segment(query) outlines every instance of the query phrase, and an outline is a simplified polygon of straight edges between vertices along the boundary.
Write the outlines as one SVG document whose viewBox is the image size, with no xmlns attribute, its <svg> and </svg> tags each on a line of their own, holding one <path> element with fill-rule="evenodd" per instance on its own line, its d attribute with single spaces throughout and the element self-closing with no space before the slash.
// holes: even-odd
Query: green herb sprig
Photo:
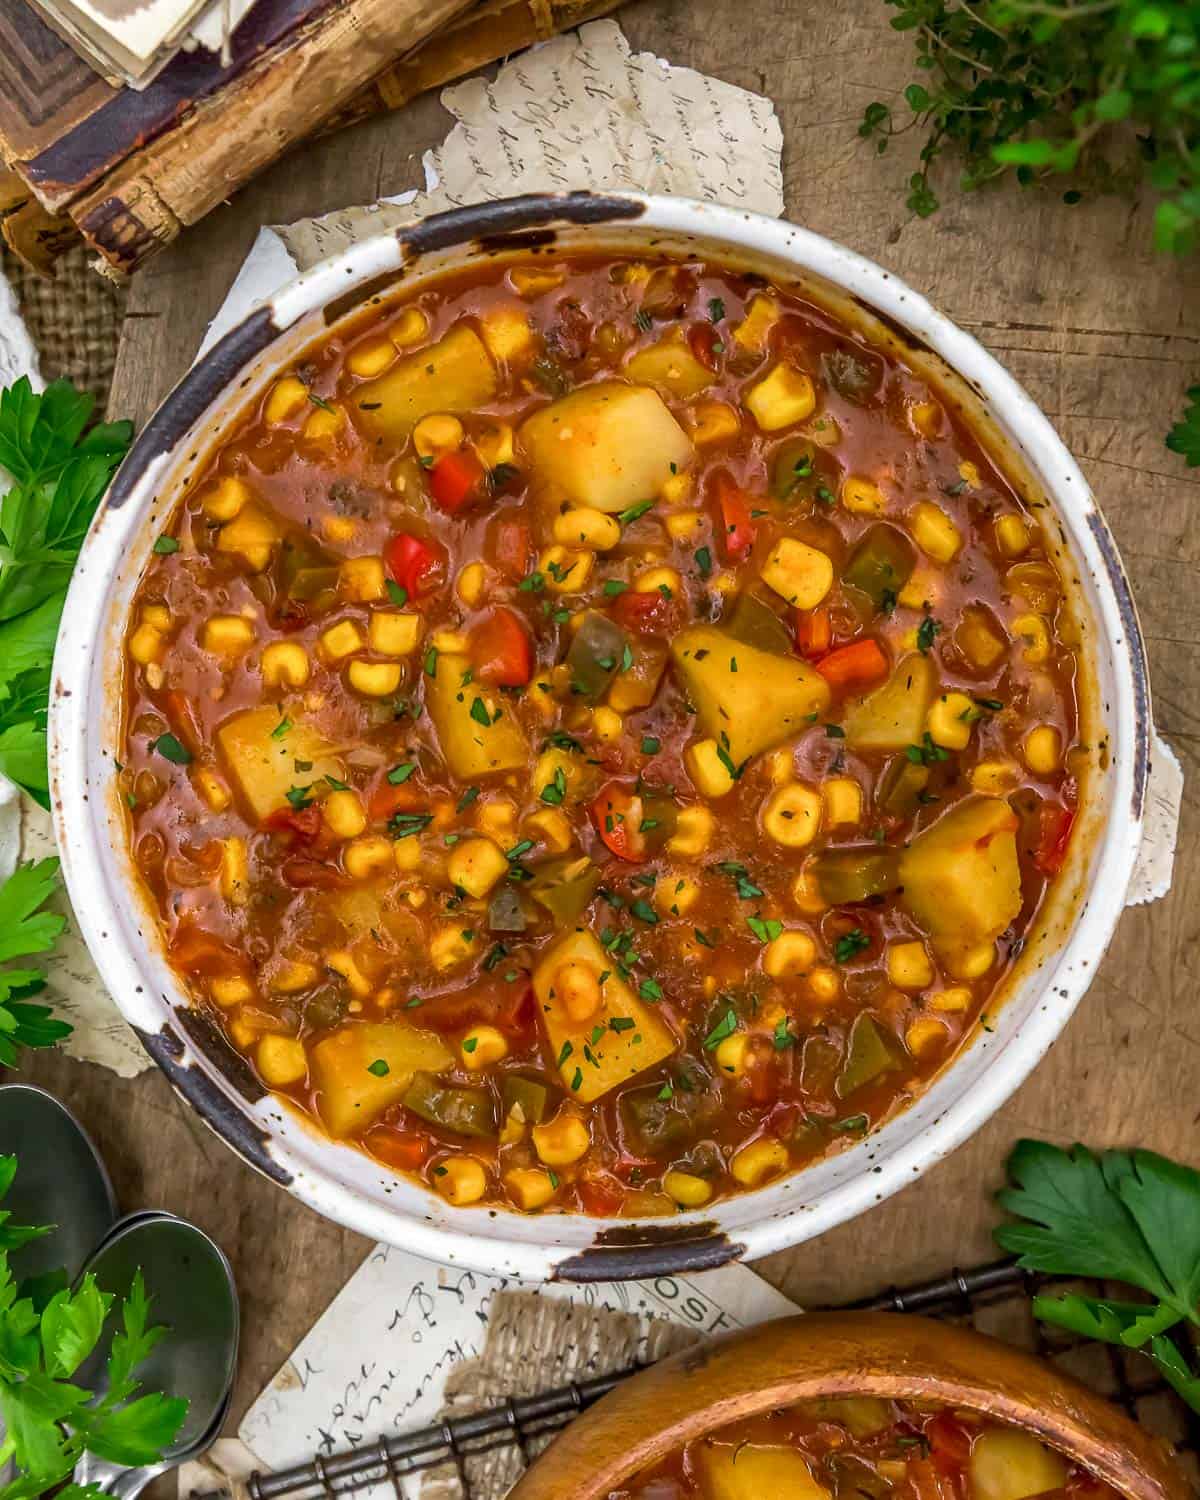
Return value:
<svg viewBox="0 0 1200 1500">
<path fill-rule="evenodd" d="M 59 863 L 55 857 L 19 866 L 0 887 L 0 966 L 0 1011 L 0 1065 L 14 1066 L 20 1048 L 37 1049 L 51 1047 L 72 1033 L 72 1025 L 54 1018 L 48 1007 L 32 1002 L 45 986 L 46 973 L 30 964 L 31 957 L 50 952 L 67 925 L 64 916 L 41 909 L 56 889 Z M 3 1228 L 0 1224 L 0 1249 L 3 1245 Z M 21 960 L 20 967 L 10 967 L 14 960 Z"/>
</svg>

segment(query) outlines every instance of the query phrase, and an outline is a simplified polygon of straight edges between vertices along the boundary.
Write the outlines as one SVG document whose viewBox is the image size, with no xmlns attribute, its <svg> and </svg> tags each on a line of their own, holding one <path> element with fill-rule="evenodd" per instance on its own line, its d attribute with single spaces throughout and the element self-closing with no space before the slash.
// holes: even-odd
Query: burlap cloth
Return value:
<svg viewBox="0 0 1200 1500">
<path fill-rule="evenodd" d="M 109 395 L 125 301 L 125 291 L 110 284 L 90 267 L 89 254 L 82 245 L 70 250 L 58 263 L 55 279 L 41 278 L 30 271 L 0 242 L 0 268 L 16 294 L 23 319 L 39 355 L 42 374 L 47 381 L 64 376 L 96 396 L 98 413 L 104 413 Z"/>
</svg>

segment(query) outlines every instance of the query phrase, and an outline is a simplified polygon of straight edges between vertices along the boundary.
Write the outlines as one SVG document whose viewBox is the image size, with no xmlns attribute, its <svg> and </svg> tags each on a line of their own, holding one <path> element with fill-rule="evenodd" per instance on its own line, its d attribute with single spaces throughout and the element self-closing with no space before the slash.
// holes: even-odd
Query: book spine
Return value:
<svg viewBox="0 0 1200 1500">
<path fill-rule="evenodd" d="M 113 272 L 123 276 L 230 195 L 298 140 L 308 135 L 400 54 L 411 50 L 464 9 L 464 0 L 348 0 L 312 26 L 292 34 L 281 47 L 261 58 L 219 95 L 202 101 L 154 145 L 131 154 L 68 207 L 86 242 L 101 255 Z"/>
</svg>

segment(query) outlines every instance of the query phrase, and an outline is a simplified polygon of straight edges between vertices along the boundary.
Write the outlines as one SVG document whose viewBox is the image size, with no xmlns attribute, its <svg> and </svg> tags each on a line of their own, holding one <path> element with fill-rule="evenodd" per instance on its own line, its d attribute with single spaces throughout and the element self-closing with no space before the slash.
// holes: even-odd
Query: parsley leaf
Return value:
<svg viewBox="0 0 1200 1500">
<path fill-rule="evenodd" d="M 848 963 L 861 952 L 870 947 L 870 940 L 862 930 L 856 927 L 847 932 L 838 938 L 834 946 L 834 959 L 840 964 Z"/>
<path fill-rule="evenodd" d="M 28 966 L 32 956 L 50 952 L 67 925 L 64 916 L 41 909 L 57 888 L 58 859 L 48 858 L 19 866 L 0 887 L 0 964 L 23 959 L 21 968 L 0 969 L 0 1065 L 14 1066 L 21 1046 L 33 1049 L 50 1047 L 72 1033 L 72 1026 L 54 1018 L 49 1007 L 28 1002 L 43 989 L 47 975 L 39 968 Z"/>
<path fill-rule="evenodd" d="M 1174 424 L 1165 440 L 1168 449 L 1183 456 L 1187 465 L 1193 467 L 1200 466 L 1200 385 L 1189 388 L 1186 393 L 1189 403 L 1182 417 Z"/>
</svg>

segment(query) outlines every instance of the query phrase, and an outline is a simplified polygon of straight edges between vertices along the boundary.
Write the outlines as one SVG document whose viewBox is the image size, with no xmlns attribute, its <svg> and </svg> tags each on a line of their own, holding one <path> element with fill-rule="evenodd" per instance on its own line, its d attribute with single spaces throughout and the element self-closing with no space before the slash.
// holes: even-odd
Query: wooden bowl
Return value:
<svg viewBox="0 0 1200 1500">
<path fill-rule="evenodd" d="M 871 1313 L 805 1315 L 774 1322 L 688 1350 L 630 1378 L 576 1420 L 551 1445 L 510 1492 L 508 1500 L 604 1500 L 610 1491 L 690 1440 L 735 1421 L 816 1397 L 853 1395 L 932 1400 L 978 1412 L 1027 1431 L 1109 1484 L 1128 1500 L 1196 1500 L 1190 1485 L 1174 1460 L 1168 1444 L 1144 1431 L 1111 1403 L 1031 1355 L 979 1334 L 919 1317 Z"/>
</svg>

